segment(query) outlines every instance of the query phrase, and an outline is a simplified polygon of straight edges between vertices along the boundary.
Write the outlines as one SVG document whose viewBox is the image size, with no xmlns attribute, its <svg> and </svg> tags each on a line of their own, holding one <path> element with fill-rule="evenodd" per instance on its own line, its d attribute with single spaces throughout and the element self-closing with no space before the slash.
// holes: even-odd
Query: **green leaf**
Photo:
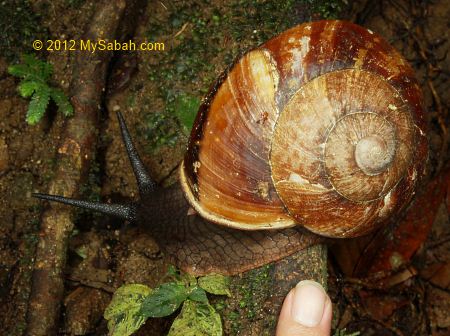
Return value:
<svg viewBox="0 0 450 336">
<path fill-rule="evenodd" d="M 38 90 L 40 83 L 33 81 L 22 81 L 19 86 L 19 91 L 21 95 L 21 96 L 26 98 L 31 96 L 36 90 Z"/>
<path fill-rule="evenodd" d="M 195 301 L 199 302 L 208 303 L 208 298 L 207 298 L 205 290 L 199 287 L 196 286 L 192 288 L 188 296 L 189 299 Z"/>
<path fill-rule="evenodd" d="M 187 297 L 187 290 L 185 286 L 181 283 L 177 282 L 170 282 L 161 285 L 157 288 L 145 299 L 141 309 L 141 314 L 146 317 L 162 317 L 170 315 L 178 309 L 181 304 Z"/>
<path fill-rule="evenodd" d="M 172 276 L 173 277 L 178 278 L 180 277 L 178 269 L 174 266 L 173 265 L 169 265 L 168 267 L 167 274 L 168 276 Z"/>
<path fill-rule="evenodd" d="M 193 287 L 197 286 L 197 278 L 194 276 L 188 273 L 181 273 L 181 279 L 184 283 L 185 285 L 189 287 Z"/>
<path fill-rule="evenodd" d="M 48 88 L 40 86 L 35 92 L 32 97 L 29 105 L 27 113 L 26 120 L 30 125 L 33 125 L 40 121 L 42 118 L 48 105 L 50 98 L 50 94 Z"/>
<path fill-rule="evenodd" d="M 186 300 L 183 305 L 180 315 L 175 319 L 167 336 L 222 336 L 222 325 L 220 316 L 210 304 L 206 303 L 202 303 Z"/>
<path fill-rule="evenodd" d="M 51 92 L 51 96 L 57 105 L 60 111 L 67 117 L 73 115 L 73 108 L 67 97 L 61 89 L 52 89 Z"/>
<path fill-rule="evenodd" d="M 141 315 L 140 312 L 141 306 L 145 298 L 150 295 L 152 290 L 147 286 L 139 284 L 132 284 L 128 285 L 125 285 L 116 290 L 110 303 L 104 313 L 104 317 L 108 322 L 109 336 L 127 336 L 133 334 L 146 321 L 146 317 Z"/>
<path fill-rule="evenodd" d="M 75 249 L 75 253 L 80 257 L 83 259 L 86 259 L 88 255 L 88 249 L 86 245 L 81 245 L 81 246 Z"/>
<path fill-rule="evenodd" d="M 216 274 L 213 274 L 205 276 L 199 278 L 198 281 L 199 286 L 209 293 L 217 295 L 226 295 L 231 297 L 231 293 L 229 288 L 229 284 L 230 280 L 229 278 L 222 275 Z"/>
<path fill-rule="evenodd" d="M 177 96 L 171 108 L 174 112 L 176 116 L 184 127 L 185 127 L 187 131 L 191 130 L 200 105 L 200 99 L 194 96 L 189 95 L 187 94 L 183 93 Z"/>
</svg>

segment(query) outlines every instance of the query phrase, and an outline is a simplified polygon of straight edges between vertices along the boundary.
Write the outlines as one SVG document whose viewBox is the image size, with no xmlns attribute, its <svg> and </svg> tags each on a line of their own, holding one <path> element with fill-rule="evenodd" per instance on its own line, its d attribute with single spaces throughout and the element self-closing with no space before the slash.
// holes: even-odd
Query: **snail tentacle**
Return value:
<svg viewBox="0 0 450 336">
<path fill-rule="evenodd" d="M 108 215 L 112 215 L 132 222 L 135 221 L 136 215 L 136 210 L 134 204 L 111 204 L 95 202 L 74 199 L 61 196 L 39 193 L 33 193 L 32 196 L 37 198 L 61 203 L 77 207 L 100 212 Z"/>
<path fill-rule="evenodd" d="M 132 203 L 130 204 L 108 204 L 68 198 L 62 196 L 39 193 L 34 193 L 33 197 L 50 201 L 53 201 L 77 207 L 100 212 L 108 215 L 112 215 L 133 222 L 136 220 L 136 205 Z M 150 176 L 145 168 L 133 143 L 122 114 L 117 112 L 118 119 L 124 144 L 137 181 L 139 190 L 141 197 L 151 194 L 156 188 L 156 184 Z"/>
<path fill-rule="evenodd" d="M 121 113 L 117 111 L 117 116 L 121 130 L 122 138 L 124 144 L 136 179 L 138 184 L 139 191 L 141 196 L 151 193 L 156 189 L 157 185 L 155 181 L 151 178 L 146 169 L 136 150 L 130 135 L 123 117 Z"/>
</svg>

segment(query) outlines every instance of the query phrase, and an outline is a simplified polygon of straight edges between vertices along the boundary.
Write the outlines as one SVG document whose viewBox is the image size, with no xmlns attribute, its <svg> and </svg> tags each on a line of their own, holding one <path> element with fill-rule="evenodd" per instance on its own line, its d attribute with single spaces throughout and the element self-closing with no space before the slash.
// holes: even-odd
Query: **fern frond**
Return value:
<svg viewBox="0 0 450 336">
<path fill-rule="evenodd" d="M 17 77 L 27 80 L 31 80 L 45 82 L 49 79 L 53 72 L 53 68 L 51 64 L 47 63 L 38 59 L 33 55 L 23 55 L 22 57 L 23 63 L 10 66 L 8 69 L 9 73 Z"/>
<path fill-rule="evenodd" d="M 26 98 L 31 96 L 35 91 L 39 89 L 40 83 L 33 81 L 22 81 L 19 85 L 19 87 L 18 88 L 21 95 L 21 96 Z"/>
<path fill-rule="evenodd" d="M 45 112 L 49 102 L 50 98 L 50 93 L 48 87 L 40 87 L 33 95 L 31 99 L 27 113 L 26 120 L 30 125 L 34 125 L 41 120 Z"/>
<path fill-rule="evenodd" d="M 34 76 L 33 70 L 27 65 L 25 64 L 17 64 L 15 65 L 9 66 L 8 69 L 9 74 L 25 79 L 27 79 Z"/>
<path fill-rule="evenodd" d="M 53 72 L 53 68 L 51 64 L 40 60 L 34 55 L 32 54 L 26 54 L 22 55 L 22 57 L 23 62 L 28 66 L 34 75 L 38 76 L 41 80 L 46 81 L 50 78 Z"/>
<path fill-rule="evenodd" d="M 46 81 L 51 78 L 51 76 L 53 73 L 53 68 L 52 64 L 46 62 L 42 62 L 41 66 L 40 64 L 40 69 L 41 77 Z"/>
<path fill-rule="evenodd" d="M 21 78 L 22 80 L 18 87 L 20 94 L 26 98 L 32 96 L 27 113 L 26 120 L 29 124 L 34 125 L 42 119 L 48 105 L 50 98 L 54 100 L 57 105 L 59 110 L 66 116 L 71 116 L 73 113 L 73 108 L 64 92 L 60 89 L 51 87 L 47 82 L 50 78 L 53 72 L 53 68 L 51 64 L 40 60 L 33 55 L 30 54 L 26 55 L 22 55 L 22 64 L 12 65 L 7 69 L 10 74 Z"/>
<path fill-rule="evenodd" d="M 67 97 L 61 89 L 57 89 L 53 88 L 50 93 L 51 97 L 55 102 L 57 105 L 59 109 L 66 117 L 69 116 L 73 115 L 73 108 Z"/>
</svg>

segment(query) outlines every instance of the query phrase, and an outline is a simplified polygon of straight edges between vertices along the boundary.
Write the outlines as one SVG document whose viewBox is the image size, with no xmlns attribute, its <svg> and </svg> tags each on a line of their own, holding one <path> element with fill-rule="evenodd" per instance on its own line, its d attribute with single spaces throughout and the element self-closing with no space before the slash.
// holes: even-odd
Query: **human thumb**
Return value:
<svg viewBox="0 0 450 336">
<path fill-rule="evenodd" d="M 278 322 L 276 336 L 326 336 L 330 335 L 331 329 L 332 307 L 331 300 L 323 288 L 319 283 L 309 280 L 305 280 L 298 283 L 289 293 L 286 297 L 282 307 Z"/>
</svg>

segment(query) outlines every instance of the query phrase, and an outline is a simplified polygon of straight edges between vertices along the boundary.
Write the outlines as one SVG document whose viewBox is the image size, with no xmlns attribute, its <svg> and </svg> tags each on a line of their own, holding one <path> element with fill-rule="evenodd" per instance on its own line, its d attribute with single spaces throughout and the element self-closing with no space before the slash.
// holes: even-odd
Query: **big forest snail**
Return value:
<svg viewBox="0 0 450 336">
<path fill-rule="evenodd" d="M 36 197 L 100 211 L 134 221 L 148 228 L 172 262 L 193 274 L 212 272 L 235 274 L 281 258 L 314 243 L 318 237 L 303 229 L 328 237 L 351 237 L 364 234 L 385 223 L 388 218 L 400 212 L 410 201 L 418 180 L 424 173 L 427 150 L 421 93 L 412 69 L 393 47 L 377 34 L 352 23 L 341 21 L 320 21 L 301 25 L 284 32 L 245 54 L 217 82 L 200 107 L 190 138 L 187 152 L 181 165 L 179 183 L 168 188 L 158 187 L 148 175 L 132 143 L 122 116 L 119 120 L 125 145 L 137 179 L 141 200 L 128 205 L 101 204 L 36 193 Z"/>
</svg>

